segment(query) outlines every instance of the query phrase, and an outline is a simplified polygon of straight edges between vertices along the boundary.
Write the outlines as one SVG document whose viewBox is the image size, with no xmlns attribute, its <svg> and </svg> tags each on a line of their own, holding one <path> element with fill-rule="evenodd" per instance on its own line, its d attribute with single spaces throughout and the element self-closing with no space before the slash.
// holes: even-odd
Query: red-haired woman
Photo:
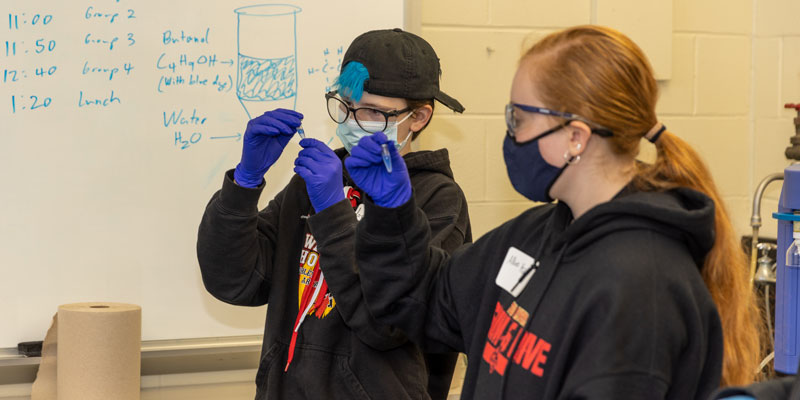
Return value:
<svg viewBox="0 0 800 400">
<path fill-rule="evenodd" d="M 721 384 L 744 384 L 753 379 L 759 353 L 756 310 L 747 282 L 745 260 L 708 169 L 690 146 L 669 131 L 656 117 L 657 85 L 645 55 L 629 38 L 609 28 L 581 25 L 549 35 L 524 53 L 516 73 L 506 111 L 507 134 L 502 147 L 509 177 L 516 190 L 534 202 L 559 202 L 534 207 L 451 255 L 428 246 L 429 224 L 415 204 L 400 158 L 392 151 L 396 170 L 389 175 L 382 167 L 380 151 L 386 140 L 380 133 L 361 139 L 345 164 L 353 180 L 373 198 L 359 226 L 356 247 L 361 280 L 370 310 L 377 319 L 399 327 L 428 349 L 464 351 L 470 359 L 462 398 L 613 399 L 704 399 Z M 635 160 L 644 139 L 656 144 L 657 160 L 651 165 Z"/>
</svg>

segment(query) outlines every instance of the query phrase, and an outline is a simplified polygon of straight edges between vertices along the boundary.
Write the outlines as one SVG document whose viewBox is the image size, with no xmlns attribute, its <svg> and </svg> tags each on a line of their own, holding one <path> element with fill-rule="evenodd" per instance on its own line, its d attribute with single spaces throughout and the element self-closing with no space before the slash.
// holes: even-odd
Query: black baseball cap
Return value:
<svg viewBox="0 0 800 400">
<path fill-rule="evenodd" d="M 430 44 L 420 37 L 396 27 L 395 29 L 375 30 L 364 33 L 355 38 L 347 50 L 342 63 L 342 70 L 350 61 L 357 61 L 365 66 L 370 76 L 364 83 L 364 90 L 370 93 L 383 96 L 420 100 L 434 99 L 456 112 L 462 113 L 465 109 L 459 102 L 439 89 L 439 78 L 441 71 L 438 57 Z"/>
</svg>

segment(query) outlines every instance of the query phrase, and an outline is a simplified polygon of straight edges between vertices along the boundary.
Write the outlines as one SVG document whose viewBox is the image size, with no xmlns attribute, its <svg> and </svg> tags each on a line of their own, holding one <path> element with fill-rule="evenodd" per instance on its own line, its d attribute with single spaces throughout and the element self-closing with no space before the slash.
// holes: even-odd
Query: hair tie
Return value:
<svg viewBox="0 0 800 400">
<path fill-rule="evenodd" d="M 657 122 L 644 136 L 646 139 L 652 143 L 655 143 L 659 138 L 662 133 L 666 130 L 666 126 L 661 122 Z"/>
</svg>

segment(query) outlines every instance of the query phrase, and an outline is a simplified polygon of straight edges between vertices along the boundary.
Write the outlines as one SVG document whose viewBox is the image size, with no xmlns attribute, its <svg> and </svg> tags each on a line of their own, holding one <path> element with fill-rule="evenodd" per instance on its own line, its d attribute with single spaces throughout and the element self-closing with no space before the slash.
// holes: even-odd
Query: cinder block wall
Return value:
<svg viewBox="0 0 800 400">
<path fill-rule="evenodd" d="M 789 137 L 794 133 L 793 118 L 797 115 L 796 111 L 784 109 L 784 103 L 800 103 L 800 25 L 797 21 L 800 14 L 800 2 L 793 0 L 757 0 L 754 8 L 754 28 L 752 38 L 752 86 L 751 121 L 752 165 L 751 169 L 754 180 L 750 182 L 750 187 L 754 189 L 763 178 L 769 174 L 782 171 L 790 163 L 783 157 L 783 151 L 789 144 Z M 761 215 L 764 222 L 760 235 L 776 237 L 776 223 L 770 216 L 773 211 L 777 209 L 777 203 L 780 192 L 780 183 L 773 183 L 768 188 L 762 207 Z M 749 216 L 739 220 L 749 220 Z"/>
<path fill-rule="evenodd" d="M 658 106 L 659 117 L 674 132 L 696 147 L 709 166 L 739 234 L 748 234 L 753 192 L 759 181 L 768 173 L 781 171 L 788 163 L 782 155 L 794 128 L 791 121 L 795 111 L 782 109 L 785 102 L 800 102 L 800 24 L 796 23 L 800 5 L 797 0 L 672 0 L 672 74 L 670 79 L 660 81 L 661 95 Z M 456 178 L 466 192 L 476 238 L 533 205 L 514 191 L 507 178 L 501 148 L 504 132 L 503 107 L 508 101 L 510 84 L 520 53 L 539 37 L 566 26 L 596 22 L 598 10 L 610 7 L 625 12 L 627 0 L 569 0 L 557 2 L 522 0 L 423 0 L 421 34 L 434 45 L 442 61 L 444 88 L 467 107 L 465 115 L 456 115 L 441 107 L 427 134 L 420 136 L 420 147 L 429 149 L 447 146 L 451 150 Z M 761 235 L 774 235 L 775 225 L 769 217 L 776 204 L 780 185 L 774 184 L 761 208 L 765 221 Z M 632 12 L 629 18 L 645 22 L 658 16 Z"/>
</svg>

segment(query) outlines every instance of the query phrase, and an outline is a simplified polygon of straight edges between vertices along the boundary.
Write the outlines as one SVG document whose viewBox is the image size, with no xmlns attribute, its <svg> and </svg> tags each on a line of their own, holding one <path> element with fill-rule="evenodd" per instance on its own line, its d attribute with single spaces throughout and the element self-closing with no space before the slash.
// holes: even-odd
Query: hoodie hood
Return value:
<svg viewBox="0 0 800 400">
<path fill-rule="evenodd" d="M 661 192 L 640 192 L 628 187 L 619 194 L 611 201 L 598 205 L 573 222 L 563 221 L 564 209 L 554 213 L 554 217 L 562 216 L 560 225 L 564 227 L 555 238 L 555 246 L 568 245 L 570 250 L 566 254 L 576 253 L 588 245 L 613 232 L 627 230 L 649 230 L 659 232 L 667 236 L 685 243 L 692 257 L 701 269 L 707 254 L 713 246 L 715 238 L 714 221 L 715 206 L 711 199 L 698 191 L 686 188 L 676 188 Z M 565 208 L 568 218 L 572 218 L 568 206 L 562 203 L 556 206 Z"/>
<path fill-rule="evenodd" d="M 425 150 L 421 151 L 411 152 L 405 155 L 404 159 L 407 165 L 410 175 L 420 172 L 432 172 L 444 174 L 450 179 L 454 178 L 452 170 L 450 166 L 449 154 L 447 149 L 441 149 L 432 151 Z"/>
</svg>

